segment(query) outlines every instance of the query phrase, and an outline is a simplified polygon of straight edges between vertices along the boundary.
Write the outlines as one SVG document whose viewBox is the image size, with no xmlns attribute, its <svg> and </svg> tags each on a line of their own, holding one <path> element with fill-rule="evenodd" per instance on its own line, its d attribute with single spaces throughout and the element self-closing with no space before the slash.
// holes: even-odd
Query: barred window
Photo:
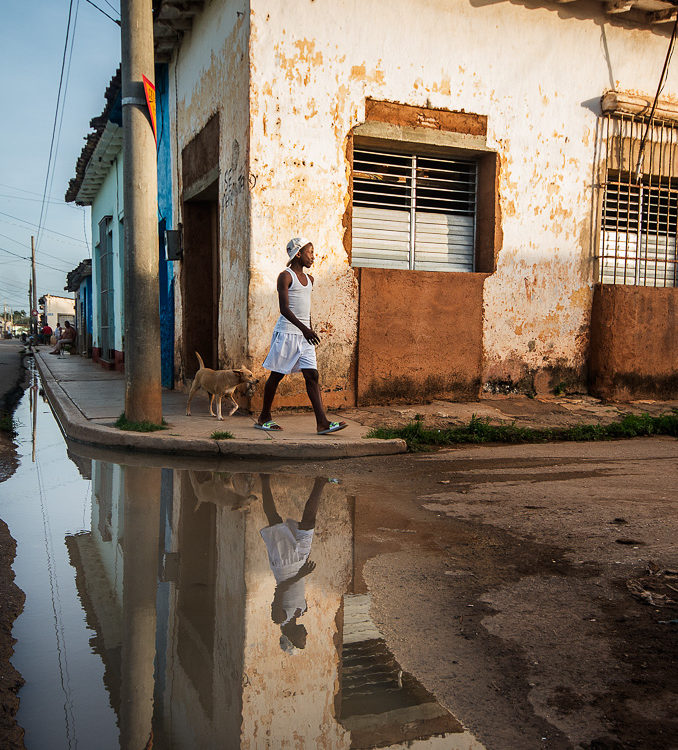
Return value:
<svg viewBox="0 0 678 750">
<path fill-rule="evenodd" d="M 641 158 L 640 146 L 646 123 L 630 115 L 613 117 L 608 116 L 604 125 L 606 152 L 606 175 L 603 183 L 600 242 L 598 264 L 600 282 L 608 284 L 621 284 L 660 287 L 673 287 L 677 285 L 676 238 L 678 231 L 678 175 L 673 170 L 678 154 L 678 139 L 674 125 L 659 123 L 651 125 Z M 641 168 L 637 169 L 639 159 Z"/>
<path fill-rule="evenodd" d="M 474 271 L 477 179 L 477 163 L 470 160 L 415 154 L 392 153 L 355 147 L 353 160 L 352 265 L 362 267 L 439 271 Z"/>
</svg>

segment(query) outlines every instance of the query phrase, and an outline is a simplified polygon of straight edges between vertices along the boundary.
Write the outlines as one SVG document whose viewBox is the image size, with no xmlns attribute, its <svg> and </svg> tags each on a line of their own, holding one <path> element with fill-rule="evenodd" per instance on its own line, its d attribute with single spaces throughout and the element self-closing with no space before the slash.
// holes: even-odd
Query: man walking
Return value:
<svg viewBox="0 0 678 750">
<path fill-rule="evenodd" d="M 263 364 L 271 373 L 265 385 L 263 407 L 255 428 L 267 431 L 278 431 L 282 429 L 271 417 L 271 408 L 278 385 L 287 373 L 302 372 L 305 379 L 306 389 L 315 414 L 318 434 L 329 434 L 343 429 L 347 426 L 345 422 L 332 422 L 328 420 L 322 403 L 315 349 L 320 340 L 311 325 L 311 296 L 314 278 L 304 270 L 310 268 L 314 260 L 314 248 L 310 240 L 298 236 L 289 241 L 286 249 L 289 260 L 286 268 L 278 277 L 277 281 L 280 315 L 273 333 L 270 350 Z"/>
</svg>

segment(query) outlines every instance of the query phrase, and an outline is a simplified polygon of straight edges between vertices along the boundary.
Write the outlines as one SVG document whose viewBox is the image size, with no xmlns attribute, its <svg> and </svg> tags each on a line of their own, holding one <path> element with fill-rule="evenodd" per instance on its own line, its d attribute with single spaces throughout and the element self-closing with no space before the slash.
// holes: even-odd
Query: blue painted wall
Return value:
<svg viewBox="0 0 678 750">
<path fill-rule="evenodd" d="M 159 229 L 159 290 L 161 353 L 161 368 L 162 386 L 169 388 L 173 388 L 174 358 L 174 288 L 173 263 L 166 260 L 164 234 L 165 228 L 173 229 L 172 212 L 172 167 L 170 143 L 169 96 L 169 73 L 167 64 L 157 64 L 155 68 L 157 134 L 158 211 Z"/>
<path fill-rule="evenodd" d="M 80 287 L 80 293 L 85 302 L 85 312 L 87 329 L 91 334 L 93 329 L 92 298 L 92 278 L 91 275 L 84 279 Z"/>
</svg>

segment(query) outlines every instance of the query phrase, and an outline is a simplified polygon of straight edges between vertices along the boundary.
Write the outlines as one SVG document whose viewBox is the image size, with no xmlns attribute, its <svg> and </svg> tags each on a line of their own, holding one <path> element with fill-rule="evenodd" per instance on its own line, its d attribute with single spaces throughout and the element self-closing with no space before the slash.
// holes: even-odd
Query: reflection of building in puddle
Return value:
<svg viewBox="0 0 678 750">
<path fill-rule="evenodd" d="M 308 608 L 298 618 L 308 632 L 304 648 L 281 649 L 281 624 L 273 619 L 276 582 L 261 531 L 270 524 L 264 505 L 268 485 L 279 517 L 299 522 L 318 483 L 313 478 L 276 474 L 265 480 L 255 474 L 162 469 L 162 485 L 156 507 L 148 499 L 124 497 L 126 468 L 93 460 L 93 501 L 91 531 L 67 539 L 89 625 L 97 632 L 92 645 L 102 656 L 111 702 L 121 718 L 121 746 L 132 747 L 131 738 L 151 737 L 151 714 L 129 706 L 130 675 L 148 675 L 148 653 L 155 654 L 155 684 L 135 692 L 133 703 L 142 707 L 152 701 L 152 735 L 155 748 L 397 747 L 400 743 L 457 748 L 480 747 L 413 677 L 403 673 L 369 616 L 368 594 L 344 594 L 356 579 L 353 529 L 355 504 L 340 484 L 323 485 L 310 556 L 317 566 L 305 578 L 304 598 Z M 131 518 L 160 534 L 147 545 L 158 558 L 156 569 L 139 551 L 139 528 L 125 529 Z M 149 630 L 150 610 L 156 613 L 154 630 Z M 148 514 L 149 507 L 157 508 L 155 521 Z"/>
<path fill-rule="evenodd" d="M 85 611 L 87 623 L 94 633 L 90 642 L 93 650 L 101 656 L 104 667 L 104 681 L 109 693 L 112 707 L 118 712 L 120 704 L 120 673 L 121 667 L 123 574 L 122 537 L 122 469 L 116 465 L 92 460 L 91 465 L 92 496 L 91 531 L 66 536 L 66 542 L 71 562 L 76 571 L 76 586 Z"/>
</svg>

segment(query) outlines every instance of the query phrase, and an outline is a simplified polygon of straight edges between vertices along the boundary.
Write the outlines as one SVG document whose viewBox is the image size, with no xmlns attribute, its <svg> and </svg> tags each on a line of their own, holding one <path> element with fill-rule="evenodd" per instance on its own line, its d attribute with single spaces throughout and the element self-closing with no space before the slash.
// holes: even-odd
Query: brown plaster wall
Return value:
<svg viewBox="0 0 678 750">
<path fill-rule="evenodd" d="M 594 288 L 589 359 L 589 388 L 593 395 L 609 400 L 628 400 L 642 398 L 675 399 L 678 394 L 678 289 L 596 284 Z"/>
<path fill-rule="evenodd" d="M 384 403 L 397 401 L 419 402 L 436 397 L 477 399 L 481 385 L 483 286 L 487 273 L 444 273 L 361 268 L 360 273 L 360 305 L 357 378 L 358 387 L 357 398 L 359 404 Z"/>
<path fill-rule="evenodd" d="M 487 116 L 471 113 L 459 112 L 433 108 L 412 106 L 394 102 L 376 100 L 368 98 L 365 101 L 365 120 L 381 122 L 410 127 L 420 127 L 483 136 L 487 135 Z"/>
</svg>

